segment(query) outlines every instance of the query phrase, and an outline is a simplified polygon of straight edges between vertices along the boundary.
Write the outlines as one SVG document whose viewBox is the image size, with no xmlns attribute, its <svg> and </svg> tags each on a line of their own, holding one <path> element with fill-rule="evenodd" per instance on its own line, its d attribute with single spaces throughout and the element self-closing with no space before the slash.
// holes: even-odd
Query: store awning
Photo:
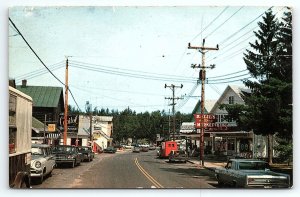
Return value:
<svg viewBox="0 0 300 197">
<path fill-rule="evenodd" d="M 61 134 L 62 133 L 47 133 L 46 136 L 46 138 L 52 139 L 56 139 L 60 138 Z"/>
</svg>

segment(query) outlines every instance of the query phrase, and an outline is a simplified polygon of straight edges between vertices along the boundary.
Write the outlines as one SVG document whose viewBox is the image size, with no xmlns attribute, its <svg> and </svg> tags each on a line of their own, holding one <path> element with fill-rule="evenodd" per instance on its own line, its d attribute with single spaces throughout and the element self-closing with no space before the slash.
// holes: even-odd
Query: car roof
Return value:
<svg viewBox="0 0 300 197">
<path fill-rule="evenodd" d="M 34 148 L 48 148 L 51 146 L 47 144 L 32 144 L 31 147 Z"/>
<path fill-rule="evenodd" d="M 266 163 L 266 161 L 255 159 L 230 159 L 230 161 L 241 162 L 261 162 Z"/>
</svg>

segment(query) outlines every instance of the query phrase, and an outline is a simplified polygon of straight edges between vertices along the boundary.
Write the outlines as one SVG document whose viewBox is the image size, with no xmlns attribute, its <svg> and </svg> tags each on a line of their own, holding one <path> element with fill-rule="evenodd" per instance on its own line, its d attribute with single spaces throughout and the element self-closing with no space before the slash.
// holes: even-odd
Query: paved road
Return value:
<svg viewBox="0 0 300 197">
<path fill-rule="evenodd" d="M 203 169 L 194 164 L 188 163 L 168 163 L 167 160 L 156 158 L 155 151 L 151 151 L 147 152 L 136 153 L 128 152 L 118 152 L 115 154 L 103 154 L 97 155 L 93 162 L 83 162 L 80 166 L 73 168 L 58 168 L 54 169 L 52 177 L 47 178 L 41 185 L 33 185 L 33 188 L 114 188 L 112 189 L 119 188 L 212 188 L 216 187 L 217 183 L 212 172 L 206 169 Z"/>
</svg>

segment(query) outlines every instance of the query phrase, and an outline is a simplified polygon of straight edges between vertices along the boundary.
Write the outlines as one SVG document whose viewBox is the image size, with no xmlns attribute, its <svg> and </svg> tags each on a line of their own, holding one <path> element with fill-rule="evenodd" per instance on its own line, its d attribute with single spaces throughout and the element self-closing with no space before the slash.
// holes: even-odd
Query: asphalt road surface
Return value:
<svg viewBox="0 0 300 197">
<path fill-rule="evenodd" d="M 215 188 L 217 183 L 213 173 L 207 169 L 203 169 L 196 165 L 188 162 L 186 163 L 170 163 L 165 159 L 157 159 L 155 151 L 133 153 L 129 151 L 124 152 L 118 152 L 114 154 L 98 154 L 92 162 L 82 162 L 81 165 L 74 168 L 64 167 L 55 168 L 51 177 L 47 177 L 42 184 L 36 184 L 33 182 L 32 188 L 104 188 L 108 189 L 127 188 L 193 188 Z"/>
</svg>

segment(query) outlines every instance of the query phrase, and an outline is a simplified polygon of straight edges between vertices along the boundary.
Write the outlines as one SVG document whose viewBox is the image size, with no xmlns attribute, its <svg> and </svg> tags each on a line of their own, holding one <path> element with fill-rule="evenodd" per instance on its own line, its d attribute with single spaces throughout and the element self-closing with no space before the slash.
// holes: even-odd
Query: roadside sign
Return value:
<svg viewBox="0 0 300 197">
<path fill-rule="evenodd" d="M 194 125 L 196 129 L 198 129 L 205 128 L 203 129 L 211 131 L 218 130 L 227 130 L 228 124 L 229 123 L 221 123 L 217 122 L 217 119 L 215 115 L 213 114 L 194 114 L 195 121 L 195 125 Z"/>
<path fill-rule="evenodd" d="M 48 124 L 48 131 L 51 132 L 55 132 L 56 128 L 55 129 L 55 124 Z"/>
</svg>

